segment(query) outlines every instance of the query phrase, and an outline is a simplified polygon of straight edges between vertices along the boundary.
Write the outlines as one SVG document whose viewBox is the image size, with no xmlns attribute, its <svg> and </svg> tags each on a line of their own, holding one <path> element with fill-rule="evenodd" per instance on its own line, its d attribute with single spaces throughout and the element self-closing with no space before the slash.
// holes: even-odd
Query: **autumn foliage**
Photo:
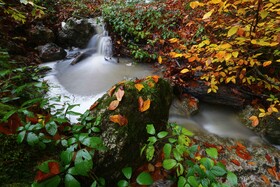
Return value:
<svg viewBox="0 0 280 187">
<path fill-rule="evenodd" d="M 135 4 L 132 6 L 126 6 L 124 9 L 116 8 L 117 12 L 111 11 L 118 15 L 116 19 L 105 11 L 104 15 L 112 29 L 119 32 L 121 36 L 116 36 L 117 43 L 115 45 L 117 49 L 120 44 L 127 43 L 131 50 L 135 58 L 147 59 L 147 53 L 149 54 L 148 59 L 153 59 L 166 67 L 165 76 L 170 78 L 175 84 L 183 86 L 188 86 L 187 82 L 191 79 L 202 81 L 208 86 L 208 92 L 218 93 L 220 85 L 235 85 L 241 93 L 245 93 L 258 100 L 260 111 L 259 115 L 251 118 L 253 127 L 258 125 L 258 119 L 268 115 L 272 116 L 277 113 L 280 108 L 279 100 L 280 82 L 279 71 L 280 53 L 279 44 L 280 40 L 279 19 L 280 14 L 279 9 L 280 3 L 276 0 L 271 0 L 225 1 L 221 0 L 199 1 L 170 1 L 164 3 L 156 2 L 148 4 Z M 132 21 L 121 20 L 130 15 Z M 129 31 L 122 35 L 122 28 Z M 154 16 L 153 19 L 148 16 Z"/>
</svg>

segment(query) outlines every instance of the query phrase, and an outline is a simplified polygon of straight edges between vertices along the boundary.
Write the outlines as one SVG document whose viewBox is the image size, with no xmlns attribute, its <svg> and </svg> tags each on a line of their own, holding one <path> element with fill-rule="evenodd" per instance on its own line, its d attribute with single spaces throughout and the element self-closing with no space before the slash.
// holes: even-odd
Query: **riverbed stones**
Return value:
<svg viewBox="0 0 280 187">
<path fill-rule="evenodd" d="M 99 152 L 96 157 L 96 174 L 103 177 L 111 183 L 121 175 L 121 169 L 127 166 L 138 167 L 143 163 L 143 157 L 140 156 L 140 150 L 144 143 L 146 143 L 148 136 L 146 129 L 146 124 L 153 124 L 157 132 L 166 128 L 166 123 L 168 119 L 168 113 L 172 98 L 172 90 L 170 84 L 166 81 L 155 76 L 141 80 L 129 81 L 118 83 L 113 87 L 91 107 L 91 112 L 93 116 L 100 116 L 101 122 L 100 126 L 101 130 L 101 137 L 108 150 Z M 118 103 L 117 107 L 113 107 L 111 103 Z"/>
<path fill-rule="evenodd" d="M 39 52 L 39 57 L 40 57 L 42 61 L 46 62 L 58 60 L 64 59 L 66 57 L 67 53 L 64 49 L 53 43 L 48 43 L 48 44 L 41 46 L 37 47 L 37 48 Z"/>
<path fill-rule="evenodd" d="M 47 44 L 47 43 L 54 42 L 55 37 L 53 31 L 47 27 L 41 24 L 42 25 L 36 25 L 32 27 L 28 30 L 29 38 L 30 38 L 29 41 L 32 45 L 37 46 Z"/>
</svg>

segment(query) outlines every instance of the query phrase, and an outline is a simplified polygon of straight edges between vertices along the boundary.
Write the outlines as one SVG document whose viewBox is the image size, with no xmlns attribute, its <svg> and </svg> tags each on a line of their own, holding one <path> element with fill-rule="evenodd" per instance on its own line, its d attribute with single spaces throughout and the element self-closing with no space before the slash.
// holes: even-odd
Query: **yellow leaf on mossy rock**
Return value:
<svg viewBox="0 0 280 187">
<path fill-rule="evenodd" d="M 150 107 L 151 100 L 149 99 L 148 99 L 144 101 L 142 97 L 140 96 L 138 99 L 139 111 L 142 112 L 147 111 Z"/>
<path fill-rule="evenodd" d="M 139 84 L 135 84 L 135 88 L 139 91 L 140 91 L 144 88 L 143 84 L 137 83 Z"/>
</svg>

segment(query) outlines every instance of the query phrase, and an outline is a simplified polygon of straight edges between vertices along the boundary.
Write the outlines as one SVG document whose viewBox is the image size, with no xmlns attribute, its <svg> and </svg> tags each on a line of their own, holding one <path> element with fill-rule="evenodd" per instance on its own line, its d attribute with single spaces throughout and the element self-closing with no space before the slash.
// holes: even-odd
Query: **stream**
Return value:
<svg viewBox="0 0 280 187">
<path fill-rule="evenodd" d="M 42 65 L 47 66 L 53 69 L 42 79 L 50 84 L 50 89 L 47 95 L 50 98 L 59 97 L 59 100 L 50 99 L 50 104 L 56 105 L 56 109 L 65 109 L 69 105 L 77 105 L 72 110 L 78 113 L 83 113 L 112 86 L 118 82 L 129 79 L 143 78 L 149 75 L 158 74 L 153 69 L 151 65 L 134 63 L 130 58 L 121 58 L 117 59 L 112 57 L 112 44 L 111 39 L 104 27 L 98 27 L 97 34 L 93 36 L 88 45 L 88 49 L 95 49 L 93 53 L 80 61 L 72 65 L 74 54 L 82 52 L 86 50 L 77 49 L 67 50 L 68 58 L 61 61 L 51 62 Z M 183 112 L 181 104 L 178 100 L 174 100 L 170 110 L 169 123 L 177 123 L 185 127 L 190 130 L 197 132 L 203 132 L 216 134 L 223 137 L 242 139 L 248 140 L 255 143 L 263 141 L 259 137 L 246 127 L 237 119 L 236 112 L 229 108 L 203 103 L 200 104 L 199 113 L 191 117 L 187 114 Z M 78 122 L 78 118 L 75 116 L 67 115 L 71 122 Z"/>
</svg>

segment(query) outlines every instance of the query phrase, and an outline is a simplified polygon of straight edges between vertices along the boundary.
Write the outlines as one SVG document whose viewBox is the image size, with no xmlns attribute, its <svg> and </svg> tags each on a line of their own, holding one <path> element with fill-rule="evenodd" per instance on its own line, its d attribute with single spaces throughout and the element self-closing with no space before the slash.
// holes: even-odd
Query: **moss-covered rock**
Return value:
<svg viewBox="0 0 280 187">
<path fill-rule="evenodd" d="M 154 124 L 157 131 L 165 129 L 170 105 L 172 100 L 172 88 L 168 82 L 156 76 L 148 77 L 144 80 L 128 81 L 115 85 L 111 90 L 96 102 L 97 106 L 91 108 L 93 116 L 100 116 L 102 120 L 100 125 L 101 131 L 101 136 L 107 149 L 107 150 L 98 153 L 96 160 L 96 173 L 100 176 L 104 177 L 109 183 L 112 182 L 119 177 L 121 169 L 127 166 L 137 167 L 141 164 L 140 150 L 142 145 L 146 142 L 148 136 L 146 132 L 146 124 Z"/>
</svg>

